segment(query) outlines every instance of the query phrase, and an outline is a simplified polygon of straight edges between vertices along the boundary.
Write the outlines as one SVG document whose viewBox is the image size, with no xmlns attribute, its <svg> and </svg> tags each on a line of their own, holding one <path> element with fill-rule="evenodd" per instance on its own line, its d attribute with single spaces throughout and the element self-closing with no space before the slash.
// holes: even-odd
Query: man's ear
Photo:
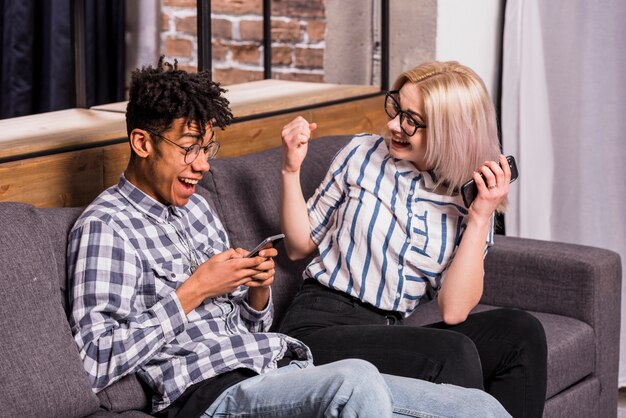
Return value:
<svg viewBox="0 0 626 418">
<path fill-rule="evenodd" d="M 153 143 L 147 131 L 138 128 L 132 130 L 129 137 L 130 145 L 134 151 L 136 155 L 140 158 L 146 158 L 154 151 Z"/>
</svg>

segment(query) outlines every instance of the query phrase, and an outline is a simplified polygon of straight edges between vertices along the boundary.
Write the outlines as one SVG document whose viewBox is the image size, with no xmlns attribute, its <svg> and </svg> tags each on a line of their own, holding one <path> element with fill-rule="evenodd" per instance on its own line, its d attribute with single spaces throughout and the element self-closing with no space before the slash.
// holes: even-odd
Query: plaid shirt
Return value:
<svg viewBox="0 0 626 418">
<path fill-rule="evenodd" d="M 184 207 L 164 206 L 145 194 L 122 176 L 118 184 L 103 192 L 80 216 L 69 235 L 68 256 L 69 297 L 71 309 L 70 325 L 93 389 L 96 393 L 128 374 L 137 373 L 155 393 L 152 403 L 154 412 L 163 409 L 181 395 L 190 385 L 237 368 L 245 368 L 261 373 L 274 369 L 289 347 L 300 359 L 311 361 L 310 351 L 303 343 L 282 334 L 266 332 L 271 325 L 273 313 L 271 298 L 265 311 L 256 311 L 247 304 L 247 289 L 243 286 L 233 293 L 209 299 L 185 316 L 175 291 L 190 275 L 190 259 L 201 263 L 230 247 L 228 239 L 221 223 L 204 198 L 194 195 Z"/>
</svg>

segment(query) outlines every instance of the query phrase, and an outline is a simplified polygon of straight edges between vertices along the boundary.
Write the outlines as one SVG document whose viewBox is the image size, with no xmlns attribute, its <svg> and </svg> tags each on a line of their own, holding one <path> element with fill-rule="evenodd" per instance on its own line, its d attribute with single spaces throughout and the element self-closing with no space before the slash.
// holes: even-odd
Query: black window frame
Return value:
<svg viewBox="0 0 626 418">
<path fill-rule="evenodd" d="M 86 69 L 85 64 L 86 60 L 85 51 L 85 0 L 71 0 L 72 32 L 72 41 L 74 53 L 73 68 L 74 69 L 76 108 L 86 108 Z M 380 92 L 378 93 L 356 96 L 331 102 L 319 103 L 315 105 L 286 109 L 279 111 L 254 115 L 242 118 L 236 118 L 236 121 L 255 119 L 290 112 L 310 109 L 316 107 L 332 105 L 366 98 L 382 94 L 389 89 L 389 0 L 381 0 L 381 63 Z M 212 66 L 211 29 L 211 0 L 197 0 L 198 66 L 198 71 L 211 70 Z M 271 47 L 271 0 L 263 0 L 263 53 L 264 79 L 272 79 Z"/>
</svg>

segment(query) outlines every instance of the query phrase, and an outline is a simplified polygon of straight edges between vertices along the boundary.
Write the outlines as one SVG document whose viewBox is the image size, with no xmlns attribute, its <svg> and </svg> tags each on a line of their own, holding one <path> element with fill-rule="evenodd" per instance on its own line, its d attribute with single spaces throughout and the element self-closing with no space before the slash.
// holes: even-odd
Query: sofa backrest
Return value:
<svg viewBox="0 0 626 418">
<path fill-rule="evenodd" d="M 88 415 L 98 410 L 100 402 L 91 389 L 85 373 L 62 306 L 59 285 L 61 278 L 65 277 L 64 265 L 65 251 L 60 252 L 55 249 L 60 237 L 52 234 L 40 211 L 29 205 L 18 203 L 0 203 L 0 265 L 2 269 L 0 280 L 0 333 L 2 340 L 0 347 L 0 415 L 20 417 L 32 416 L 71 417 Z"/>
<path fill-rule="evenodd" d="M 217 211 L 230 238 L 232 246 L 250 249 L 267 236 L 274 235 L 280 232 L 279 217 L 279 199 L 282 156 L 282 148 L 276 148 L 262 152 L 238 157 L 212 161 L 210 173 L 205 175 L 198 190 Z M 301 171 L 301 180 L 304 196 L 308 199 L 319 185 L 326 173 L 333 157 L 349 140 L 352 136 L 331 136 L 312 140 L 309 144 L 308 152 Z M 286 257 L 282 244 L 278 244 L 279 255 L 276 259 L 276 274 L 273 289 L 273 295 L 277 320 L 282 315 L 302 283 L 302 273 L 309 260 L 293 262 Z M 275 320 L 274 327 L 279 323 Z"/>
</svg>

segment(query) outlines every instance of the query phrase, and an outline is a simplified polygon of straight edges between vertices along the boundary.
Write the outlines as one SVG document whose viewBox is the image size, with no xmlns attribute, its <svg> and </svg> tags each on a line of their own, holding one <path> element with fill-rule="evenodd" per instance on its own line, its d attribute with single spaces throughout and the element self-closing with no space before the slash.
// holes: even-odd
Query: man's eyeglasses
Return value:
<svg viewBox="0 0 626 418">
<path fill-rule="evenodd" d="M 184 160 L 185 164 L 191 164 L 195 161 L 199 154 L 202 148 L 207 160 L 213 159 L 217 154 L 221 145 L 216 141 L 212 141 L 215 135 L 215 131 L 211 131 L 211 136 L 209 142 L 206 146 L 201 146 L 197 143 L 192 145 L 188 147 L 182 146 L 168 139 L 163 136 L 152 131 L 146 129 L 146 131 L 152 135 L 160 138 L 171 144 L 176 146 L 180 148 L 185 151 Z"/>
<path fill-rule="evenodd" d="M 403 132 L 408 136 L 413 136 L 418 128 L 426 128 L 427 126 L 416 121 L 408 112 L 402 111 L 398 102 L 393 95 L 399 94 L 399 90 L 394 90 L 386 92 L 385 105 L 385 111 L 390 119 L 394 119 L 399 113 L 400 117 L 400 125 Z"/>
</svg>

